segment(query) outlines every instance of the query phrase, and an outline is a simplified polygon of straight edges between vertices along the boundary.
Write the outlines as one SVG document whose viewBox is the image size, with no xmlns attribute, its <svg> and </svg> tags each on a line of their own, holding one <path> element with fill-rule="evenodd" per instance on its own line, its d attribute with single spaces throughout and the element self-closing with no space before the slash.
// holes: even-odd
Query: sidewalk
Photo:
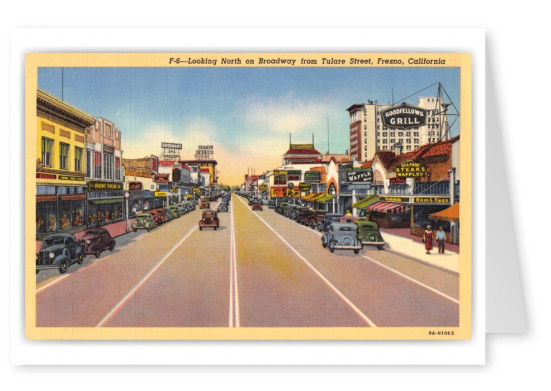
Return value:
<svg viewBox="0 0 551 391">
<path fill-rule="evenodd" d="M 438 250 L 437 245 L 431 252 L 431 254 L 426 254 L 422 238 L 415 236 L 409 234 L 409 229 L 380 229 L 382 235 L 384 240 L 388 245 L 387 250 L 406 256 L 420 262 L 457 273 L 459 272 L 459 246 L 446 243 L 446 254 L 438 254 Z"/>
<path fill-rule="evenodd" d="M 107 230 L 113 238 L 120 236 L 126 233 L 126 221 L 121 221 L 116 223 L 105 225 L 98 228 L 103 228 Z M 77 241 L 84 235 L 85 231 L 84 230 L 76 233 L 74 235 Z M 42 245 L 42 241 L 36 240 L 36 253 L 38 253 Z M 129 225 L 131 226 L 135 219 L 136 218 L 129 219 Z"/>
</svg>

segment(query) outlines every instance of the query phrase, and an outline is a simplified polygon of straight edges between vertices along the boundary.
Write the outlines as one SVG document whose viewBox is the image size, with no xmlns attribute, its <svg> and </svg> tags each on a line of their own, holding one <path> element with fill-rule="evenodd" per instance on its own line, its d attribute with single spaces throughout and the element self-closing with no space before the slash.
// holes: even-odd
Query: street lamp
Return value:
<svg viewBox="0 0 551 391">
<path fill-rule="evenodd" d="M 129 215 L 129 210 L 128 205 L 129 195 L 130 195 L 128 191 L 127 190 L 124 194 L 126 207 L 126 232 L 130 232 Z"/>
<path fill-rule="evenodd" d="M 332 192 L 332 199 L 333 209 L 333 213 L 337 213 L 335 209 L 335 190 L 333 187 Z"/>
</svg>

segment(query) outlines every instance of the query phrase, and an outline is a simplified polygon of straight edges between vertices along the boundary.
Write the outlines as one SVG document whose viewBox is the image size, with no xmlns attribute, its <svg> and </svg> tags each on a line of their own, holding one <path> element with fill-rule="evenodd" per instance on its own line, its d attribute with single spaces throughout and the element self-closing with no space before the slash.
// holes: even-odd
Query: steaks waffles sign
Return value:
<svg viewBox="0 0 551 391">
<path fill-rule="evenodd" d="M 406 103 L 402 103 L 400 106 L 391 108 L 383 111 L 381 113 L 383 125 L 392 128 L 404 129 L 408 128 L 424 126 L 426 123 L 427 111 L 419 107 L 407 105 Z"/>
</svg>

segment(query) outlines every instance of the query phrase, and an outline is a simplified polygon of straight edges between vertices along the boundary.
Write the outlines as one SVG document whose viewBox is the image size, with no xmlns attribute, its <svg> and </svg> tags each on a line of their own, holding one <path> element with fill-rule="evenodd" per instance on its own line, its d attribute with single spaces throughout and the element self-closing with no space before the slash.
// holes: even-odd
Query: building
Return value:
<svg viewBox="0 0 551 391">
<path fill-rule="evenodd" d="M 101 118 L 96 118 L 93 125 L 86 129 L 86 171 L 88 196 L 87 197 L 87 226 L 96 226 L 123 220 L 123 211 L 125 210 L 122 168 L 121 132 L 112 121 Z"/>
<path fill-rule="evenodd" d="M 36 228 L 37 238 L 42 238 L 48 234 L 59 231 L 69 232 L 73 233 L 83 229 L 85 225 L 86 189 L 86 156 L 84 152 L 86 147 L 86 129 L 95 123 L 94 117 L 41 90 L 37 90 L 37 153 L 36 176 Z"/>
<path fill-rule="evenodd" d="M 308 164 L 321 163 L 323 156 L 319 151 L 314 148 L 314 144 L 290 144 L 289 148 L 283 156 L 283 165 L 304 164 Z"/>
<path fill-rule="evenodd" d="M 212 184 L 217 183 L 217 176 L 216 172 L 217 160 L 200 159 L 198 160 L 180 160 L 178 164 L 189 166 L 187 167 L 195 166 L 199 167 L 199 172 L 202 173 L 208 172 L 209 177 L 207 182 Z"/>
<path fill-rule="evenodd" d="M 401 107 L 397 105 L 380 105 L 377 100 L 366 103 L 352 105 L 347 110 L 350 116 L 350 156 L 352 160 L 362 162 L 368 161 L 374 157 L 376 150 L 393 151 L 397 148 L 401 148 L 403 152 L 410 152 L 425 144 L 442 141 L 449 139 L 447 107 L 442 98 L 432 97 L 419 97 L 416 107 L 426 110 L 426 124 L 422 126 L 410 126 L 399 129 L 383 125 L 382 112 L 388 109 Z"/>
</svg>

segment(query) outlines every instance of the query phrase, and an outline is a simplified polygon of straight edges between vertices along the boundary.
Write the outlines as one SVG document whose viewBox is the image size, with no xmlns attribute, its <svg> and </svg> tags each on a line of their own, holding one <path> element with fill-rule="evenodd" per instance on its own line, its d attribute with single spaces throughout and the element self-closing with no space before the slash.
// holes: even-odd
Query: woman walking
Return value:
<svg viewBox="0 0 551 391">
<path fill-rule="evenodd" d="M 423 241 L 425 245 L 426 254 L 430 254 L 430 252 L 433 248 L 433 234 L 434 236 L 432 229 L 430 225 L 427 225 L 427 227 L 423 234 Z"/>
</svg>

